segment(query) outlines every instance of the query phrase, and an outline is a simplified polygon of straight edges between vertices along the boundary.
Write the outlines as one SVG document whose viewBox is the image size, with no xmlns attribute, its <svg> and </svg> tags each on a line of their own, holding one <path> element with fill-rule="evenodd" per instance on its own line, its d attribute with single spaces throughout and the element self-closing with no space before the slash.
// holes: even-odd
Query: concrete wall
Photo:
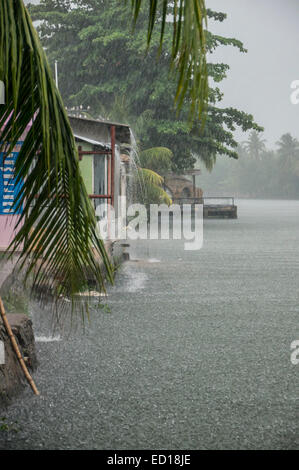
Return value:
<svg viewBox="0 0 299 470">
<path fill-rule="evenodd" d="M 12 272 L 15 264 L 13 260 L 7 261 L 6 259 L 5 261 L 0 259 L 0 289 L 5 280 Z M 0 256 L 2 255 L 0 251 Z"/>
<path fill-rule="evenodd" d="M 81 172 L 82 177 L 84 181 L 88 194 L 93 194 L 93 160 L 94 156 L 92 155 L 83 155 L 82 159 L 79 163 L 79 167 Z M 92 145 L 80 141 L 79 144 L 81 147 L 83 151 L 92 151 Z"/>
<path fill-rule="evenodd" d="M 5 363 L 0 366 L 0 409 L 6 406 L 23 390 L 25 386 L 29 386 L 24 376 L 22 369 L 12 348 L 11 343 L 1 319 L 0 322 L 0 341 L 4 342 L 5 358 Z M 10 315 L 6 315 L 11 326 L 22 355 L 25 359 L 29 371 L 34 371 L 37 366 L 37 362 L 34 337 L 31 320 L 26 315 L 20 314 L 14 314 Z"/>
<path fill-rule="evenodd" d="M 0 252 L 5 251 L 15 236 L 16 233 L 15 228 L 17 222 L 19 218 L 19 215 L 0 215 Z"/>
</svg>

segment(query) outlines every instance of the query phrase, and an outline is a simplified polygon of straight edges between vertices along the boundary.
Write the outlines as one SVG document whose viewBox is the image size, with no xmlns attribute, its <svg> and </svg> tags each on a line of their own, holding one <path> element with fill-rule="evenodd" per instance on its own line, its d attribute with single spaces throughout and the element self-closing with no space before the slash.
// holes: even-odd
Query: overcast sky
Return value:
<svg viewBox="0 0 299 470">
<path fill-rule="evenodd" d="M 274 144 L 284 132 L 290 132 L 299 139 L 299 105 L 292 105 L 290 99 L 291 90 L 290 85 L 293 80 L 299 80 L 299 66 L 297 49 L 299 44 L 299 0 L 206 0 L 208 6 L 216 11 L 226 12 L 228 16 L 227 20 L 222 23 L 210 22 L 210 30 L 219 34 L 240 39 L 248 50 L 248 54 L 243 54 L 231 47 L 223 47 L 215 54 L 215 58 L 229 64 L 231 69 L 226 80 L 220 85 L 225 95 L 224 103 L 228 106 L 233 106 L 253 114 L 257 122 L 265 128 L 265 137 L 270 145 Z M 244 134 L 238 137 L 244 140 Z"/>
<path fill-rule="evenodd" d="M 231 67 L 228 77 L 220 86 L 225 95 L 224 106 L 233 106 L 253 114 L 257 122 L 265 128 L 265 136 L 269 145 L 273 146 L 283 133 L 288 132 L 299 138 L 299 105 L 293 105 L 290 101 L 291 90 L 290 85 L 293 80 L 299 80 L 299 65 L 297 49 L 299 45 L 299 0 L 206 0 L 207 6 L 217 11 L 227 12 L 228 19 L 222 23 L 210 22 L 209 26 L 210 30 L 219 34 L 240 39 L 248 50 L 248 54 L 243 54 L 231 47 L 222 47 L 213 55 L 215 60 L 228 63 Z M 245 140 L 247 136 L 238 133 L 238 140 Z"/>
</svg>

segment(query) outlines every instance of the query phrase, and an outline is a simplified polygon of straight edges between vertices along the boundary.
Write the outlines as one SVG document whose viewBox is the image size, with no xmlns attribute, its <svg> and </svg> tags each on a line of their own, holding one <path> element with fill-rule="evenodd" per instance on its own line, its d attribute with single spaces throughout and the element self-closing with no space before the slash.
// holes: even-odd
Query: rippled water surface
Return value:
<svg viewBox="0 0 299 470">
<path fill-rule="evenodd" d="M 85 333 L 79 328 L 71 334 L 55 331 L 53 341 L 41 330 L 36 309 L 33 314 L 38 341 L 37 346 L 40 364 L 35 379 L 41 392 L 41 397 L 34 397 L 29 388 L 4 414 L 11 423 L 18 422 L 19 433 L 0 432 L 0 448 L 21 449 L 117 449 L 168 448 L 221 449 L 298 448 L 298 366 L 292 365 L 290 359 L 290 343 L 299 337 L 298 325 L 299 303 L 299 201 L 238 201 L 239 220 L 207 220 L 204 225 L 204 245 L 201 251 L 185 252 L 182 243 L 176 241 L 139 242 L 132 253 L 133 261 L 124 264 L 117 275 L 116 286 L 109 290 L 107 302 L 110 308 L 94 312 Z"/>
</svg>

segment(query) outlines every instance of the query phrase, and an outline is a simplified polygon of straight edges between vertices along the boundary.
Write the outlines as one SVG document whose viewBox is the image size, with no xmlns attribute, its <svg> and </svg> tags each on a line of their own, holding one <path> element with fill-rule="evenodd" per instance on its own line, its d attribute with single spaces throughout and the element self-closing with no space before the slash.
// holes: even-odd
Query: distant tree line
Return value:
<svg viewBox="0 0 299 470">
<path fill-rule="evenodd" d="M 203 187 L 205 193 L 211 195 L 233 195 L 241 197 L 260 198 L 264 198 L 299 199 L 299 141 L 289 133 L 284 134 L 276 144 L 276 149 L 272 150 L 268 149 L 264 139 L 256 132 L 252 130 L 247 141 L 239 144 L 238 148 L 239 160 L 234 161 L 219 157 L 212 173 L 205 171 L 198 179 L 198 184 Z"/>
</svg>

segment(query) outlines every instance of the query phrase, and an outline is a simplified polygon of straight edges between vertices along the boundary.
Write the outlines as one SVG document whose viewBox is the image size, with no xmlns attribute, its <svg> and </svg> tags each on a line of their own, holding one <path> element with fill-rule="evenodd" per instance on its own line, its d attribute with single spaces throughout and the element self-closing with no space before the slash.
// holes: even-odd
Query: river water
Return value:
<svg viewBox="0 0 299 470">
<path fill-rule="evenodd" d="M 19 449 L 289 449 L 298 448 L 298 379 L 299 365 L 292 365 L 290 358 L 290 343 L 299 338 L 298 323 L 299 301 L 299 201 L 238 201 L 239 220 L 206 220 L 204 224 L 204 247 L 199 251 L 184 251 L 182 241 L 138 242 L 132 255 L 135 260 L 125 263 L 118 272 L 116 286 L 110 290 L 107 302 L 110 309 L 95 310 L 84 333 L 80 328 L 68 335 L 55 336 L 56 341 L 46 341 L 43 337 L 37 344 L 40 366 L 34 377 L 41 392 L 41 397 L 34 397 L 29 388 L 7 411 L 1 412 L 11 424 L 17 421 L 18 433 L 0 431 L 0 448 Z"/>
</svg>

